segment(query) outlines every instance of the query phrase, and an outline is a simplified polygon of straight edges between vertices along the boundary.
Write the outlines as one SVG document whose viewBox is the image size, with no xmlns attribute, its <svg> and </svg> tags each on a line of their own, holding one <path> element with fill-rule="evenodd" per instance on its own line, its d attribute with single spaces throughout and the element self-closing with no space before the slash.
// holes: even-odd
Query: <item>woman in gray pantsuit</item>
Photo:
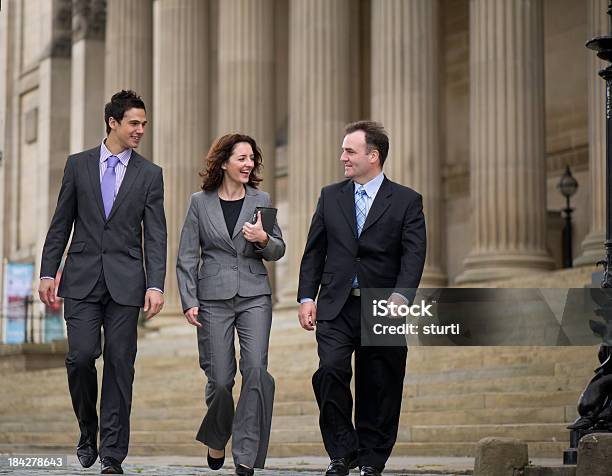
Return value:
<svg viewBox="0 0 612 476">
<path fill-rule="evenodd" d="M 262 260 L 275 261 L 284 256 L 285 246 L 280 229 L 276 222 L 271 234 L 265 233 L 259 215 L 256 224 L 250 223 L 257 206 L 271 207 L 269 194 L 257 189 L 262 158 L 254 139 L 242 134 L 229 134 L 218 139 L 208 152 L 206 170 L 199 175 L 203 178 L 202 191 L 192 195 L 180 240 L 177 263 L 177 276 L 183 309 L 188 322 L 197 327 L 200 366 L 208 378 L 205 394 L 208 411 L 203 420 L 196 438 L 208 447 L 208 464 L 213 469 L 219 469 L 224 463 L 224 448 L 232 435 L 232 452 L 237 475 L 253 475 L 255 468 L 263 468 L 268 447 L 274 392 L 274 379 L 267 371 L 267 359 L 272 313 L 270 283 Z M 235 412 L 232 391 L 236 369 L 233 330 L 237 331 L 240 344 L 240 371 L 242 375 L 242 388 Z"/>
</svg>

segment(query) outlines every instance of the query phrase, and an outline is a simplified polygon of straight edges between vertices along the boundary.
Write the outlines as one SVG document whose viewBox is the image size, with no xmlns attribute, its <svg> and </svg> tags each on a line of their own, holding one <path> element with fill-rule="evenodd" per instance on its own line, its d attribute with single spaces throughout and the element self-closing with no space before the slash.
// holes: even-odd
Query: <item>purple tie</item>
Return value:
<svg viewBox="0 0 612 476">
<path fill-rule="evenodd" d="M 115 196 L 115 188 L 116 178 L 115 167 L 119 160 L 116 156 L 109 156 L 107 160 L 107 166 L 102 179 L 101 188 L 105 214 L 107 219 L 112 208 Z"/>
</svg>

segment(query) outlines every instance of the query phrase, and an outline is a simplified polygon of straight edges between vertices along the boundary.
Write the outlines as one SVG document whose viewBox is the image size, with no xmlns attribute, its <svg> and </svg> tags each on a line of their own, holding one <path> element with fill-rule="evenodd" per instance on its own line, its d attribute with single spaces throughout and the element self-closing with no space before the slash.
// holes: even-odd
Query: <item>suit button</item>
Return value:
<svg viewBox="0 0 612 476">
<path fill-rule="evenodd" d="M 357 262 L 360 262 L 361 260 L 360 256 L 359 258 L 358 256 L 356 259 Z"/>
<path fill-rule="evenodd" d="M 109 230 L 109 226 L 108 225 L 104 225 L 104 230 Z"/>
<path fill-rule="evenodd" d="M 102 254 L 106 254 L 106 250 L 102 250 Z"/>
<path fill-rule="evenodd" d="M 238 268 L 238 266 L 232 266 L 233 271 L 234 270 L 237 270 Z"/>
</svg>

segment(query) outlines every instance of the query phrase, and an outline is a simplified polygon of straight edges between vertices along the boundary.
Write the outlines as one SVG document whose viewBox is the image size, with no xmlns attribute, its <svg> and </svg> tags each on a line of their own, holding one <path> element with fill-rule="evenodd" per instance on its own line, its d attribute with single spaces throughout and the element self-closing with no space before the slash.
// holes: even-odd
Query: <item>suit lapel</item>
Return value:
<svg viewBox="0 0 612 476">
<path fill-rule="evenodd" d="M 103 201 L 101 192 L 100 173 L 100 148 L 99 147 L 90 150 L 86 157 L 88 173 L 91 184 L 91 189 L 94 195 L 94 199 L 96 203 L 103 220 L 105 220 Z"/>
<path fill-rule="evenodd" d="M 356 219 L 355 210 L 354 187 L 353 182 L 349 180 L 340 190 L 340 192 L 337 198 L 341 210 L 350 228 L 351 233 L 353 237 L 356 237 Z"/>
<path fill-rule="evenodd" d="M 140 172 L 140 161 L 144 159 L 133 150 L 128 164 L 127 169 L 117 195 L 114 201 L 109 215 L 107 221 L 110 221 L 118 208 L 127 196 Z M 101 187 L 97 187 L 100 189 L 100 197 L 101 195 Z"/>
<path fill-rule="evenodd" d="M 234 245 L 229 235 L 220 203 L 217 191 L 204 191 L 205 209 L 213 226 L 212 228 L 221 239 L 233 249 Z"/>
<path fill-rule="evenodd" d="M 245 196 L 239 217 L 237 221 L 234 229 L 232 235 L 232 241 L 242 229 L 244 223 L 251 220 L 253 211 L 254 211 L 256 204 L 254 207 L 254 198 L 258 193 L 251 187 L 247 185 L 246 190 Z"/>
<path fill-rule="evenodd" d="M 362 230 L 361 235 L 378 220 L 390 205 L 392 193 L 392 188 L 389 180 L 385 177 L 368 213 L 367 217 Z"/>
</svg>

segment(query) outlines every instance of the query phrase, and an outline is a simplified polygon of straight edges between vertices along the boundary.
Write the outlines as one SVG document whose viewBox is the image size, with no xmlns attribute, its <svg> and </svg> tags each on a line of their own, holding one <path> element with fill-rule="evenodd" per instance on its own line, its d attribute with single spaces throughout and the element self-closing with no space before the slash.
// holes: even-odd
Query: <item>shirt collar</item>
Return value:
<svg viewBox="0 0 612 476">
<path fill-rule="evenodd" d="M 106 147 L 105 143 L 106 139 L 105 138 L 102 142 L 100 150 L 100 163 L 104 162 L 111 156 L 116 156 L 123 165 L 127 166 L 132 153 L 132 149 L 125 149 L 118 154 L 114 154 Z"/>
<path fill-rule="evenodd" d="M 364 183 L 363 187 L 368 197 L 371 198 L 375 196 L 380 188 L 384 179 L 384 174 L 382 171 L 381 173 L 365 184 Z M 355 191 L 361 185 L 359 184 L 355 183 Z"/>
</svg>

